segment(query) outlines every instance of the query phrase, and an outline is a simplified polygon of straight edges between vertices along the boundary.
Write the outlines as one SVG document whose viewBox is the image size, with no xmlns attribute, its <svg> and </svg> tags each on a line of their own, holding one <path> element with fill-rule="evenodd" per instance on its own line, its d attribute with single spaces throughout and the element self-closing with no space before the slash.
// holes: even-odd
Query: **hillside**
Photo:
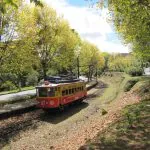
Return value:
<svg viewBox="0 0 150 150">
<path fill-rule="evenodd" d="M 119 94 L 120 96 L 107 106 L 107 114 L 103 116 L 103 125 L 102 123 L 96 126 L 98 129 L 97 135 L 86 142 L 86 145 L 80 147 L 79 149 L 81 150 L 85 150 L 89 149 L 91 150 L 106 149 L 114 150 L 112 149 L 124 150 L 122 149 L 135 150 L 147 150 L 150 146 L 150 141 L 149 143 L 150 135 L 150 125 L 149 127 L 150 121 L 150 108 L 149 110 L 150 104 L 150 78 L 148 77 L 130 77 L 126 75 L 125 74 L 126 77 L 122 83 L 120 87 L 121 93 Z M 128 88 L 128 92 L 123 92 L 121 89 L 122 88 L 126 91 Z M 132 81 L 136 81 L 134 85 Z"/>
</svg>

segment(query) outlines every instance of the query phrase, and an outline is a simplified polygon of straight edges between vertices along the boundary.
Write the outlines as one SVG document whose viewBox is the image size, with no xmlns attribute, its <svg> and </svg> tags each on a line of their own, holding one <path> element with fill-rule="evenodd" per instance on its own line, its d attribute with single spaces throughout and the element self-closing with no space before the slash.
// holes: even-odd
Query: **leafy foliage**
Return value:
<svg viewBox="0 0 150 150">
<path fill-rule="evenodd" d="M 126 92 L 131 90 L 130 89 L 140 80 L 136 79 L 132 79 L 128 81 L 124 87 L 124 91 Z"/>
<path fill-rule="evenodd" d="M 81 68 L 81 73 L 82 71 L 84 75 L 85 73 L 90 79 L 95 72 L 97 68 L 98 70 L 103 68 L 104 66 L 105 61 L 103 56 L 99 49 L 97 47 L 90 43 L 86 41 L 82 43 L 81 47 L 80 56 L 79 56 Z"/>
<path fill-rule="evenodd" d="M 26 85 L 34 85 L 34 86 L 38 84 L 39 74 L 37 71 L 33 70 L 30 72 L 29 73 L 27 77 L 26 82 L 27 82 Z"/>
<path fill-rule="evenodd" d="M 143 75 L 143 71 L 142 68 L 133 66 L 132 67 L 128 67 L 126 70 L 126 74 L 127 73 L 132 76 L 139 76 Z"/>
<path fill-rule="evenodd" d="M 75 75 L 77 71 L 77 58 L 79 57 L 81 65 L 87 66 L 81 69 L 81 73 L 85 74 L 91 78 L 92 76 L 96 74 L 96 69 L 100 72 L 104 65 L 104 58 L 101 54 L 97 47 L 87 42 L 82 42 L 78 34 L 75 30 L 71 29 L 67 21 L 62 17 L 57 14 L 55 10 L 45 4 L 42 4 L 42 8 L 38 6 L 40 1 L 36 0 L 33 2 L 38 5 L 31 5 L 33 6 L 27 5 L 20 0 L 16 0 L 8 1 L 10 0 L 0 2 L 3 6 L 4 12 L 0 11 L 0 70 L 1 68 L 0 80 L 2 83 L 9 81 L 19 88 L 28 85 L 35 85 L 40 80 L 44 78 L 48 75 L 51 75 L 59 73 L 70 73 Z M 81 51 L 78 57 L 76 54 L 79 47 Z M 13 4 L 17 6 L 14 9 Z"/>
<path fill-rule="evenodd" d="M 130 43 L 132 44 L 132 48 L 137 54 L 139 56 L 146 60 L 150 61 L 150 43 L 149 45 L 150 37 L 150 20 L 149 22 L 150 14 L 150 5 L 149 0 L 109 0 L 109 7 L 112 13 L 112 19 L 117 30 L 126 43 Z"/>
<path fill-rule="evenodd" d="M 5 82 L 0 86 L 0 90 L 3 91 L 14 90 L 18 88 L 10 81 L 7 81 Z"/>
<path fill-rule="evenodd" d="M 132 76 L 141 76 L 143 74 L 142 63 L 139 58 L 138 60 L 134 55 L 129 54 L 131 55 L 126 56 L 122 56 L 119 54 L 117 55 L 112 55 L 109 57 L 108 66 L 110 70 L 114 71 L 118 71 L 125 72 Z"/>
<path fill-rule="evenodd" d="M 58 17 L 56 13 L 53 9 L 46 6 L 45 6 L 41 8 L 36 8 L 35 13 L 37 26 L 39 30 L 38 33 L 38 37 L 39 39 L 37 45 L 37 51 L 39 58 L 42 70 L 43 70 L 43 76 L 46 77 L 46 73 L 51 65 L 57 65 L 58 68 L 62 67 L 66 68 L 71 65 L 72 60 L 74 55 L 74 50 L 75 48 L 78 44 L 80 40 L 78 36 L 70 29 L 68 24 L 62 17 Z"/>
</svg>

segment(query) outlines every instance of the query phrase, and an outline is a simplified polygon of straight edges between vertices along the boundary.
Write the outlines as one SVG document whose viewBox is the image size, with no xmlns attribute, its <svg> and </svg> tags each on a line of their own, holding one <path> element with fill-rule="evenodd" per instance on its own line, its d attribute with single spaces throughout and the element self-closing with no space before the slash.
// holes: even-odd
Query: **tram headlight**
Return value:
<svg viewBox="0 0 150 150">
<path fill-rule="evenodd" d="M 50 105 L 54 105 L 54 101 L 52 99 L 49 103 Z"/>
</svg>

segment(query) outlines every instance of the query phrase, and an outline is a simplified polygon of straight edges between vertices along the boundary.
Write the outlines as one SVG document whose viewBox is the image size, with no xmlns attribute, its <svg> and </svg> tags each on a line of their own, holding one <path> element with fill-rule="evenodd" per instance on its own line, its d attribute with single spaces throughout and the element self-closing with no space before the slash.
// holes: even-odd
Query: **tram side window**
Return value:
<svg viewBox="0 0 150 150">
<path fill-rule="evenodd" d="M 77 88 L 73 89 L 76 91 L 74 92 L 77 92 Z"/>
<path fill-rule="evenodd" d="M 80 87 L 78 87 L 78 93 L 80 91 Z"/>
<path fill-rule="evenodd" d="M 68 90 L 66 90 L 66 95 L 68 95 Z"/>
<path fill-rule="evenodd" d="M 79 93 L 80 89 L 78 86 L 78 91 Z"/>
<path fill-rule="evenodd" d="M 48 89 L 48 95 L 51 97 L 55 96 L 55 88 L 52 88 Z"/>
<path fill-rule="evenodd" d="M 70 90 L 69 88 L 69 94 L 73 93 L 72 92 L 71 88 Z"/>
<path fill-rule="evenodd" d="M 74 91 L 74 87 L 72 90 L 72 93 L 74 93 L 75 89 Z"/>
<path fill-rule="evenodd" d="M 62 91 L 62 96 L 64 96 L 66 92 L 64 91 L 66 90 Z"/>
<path fill-rule="evenodd" d="M 83 89 L 84 88 L 80 87 L 80 91 L 83 91 Z"/>
</svg>

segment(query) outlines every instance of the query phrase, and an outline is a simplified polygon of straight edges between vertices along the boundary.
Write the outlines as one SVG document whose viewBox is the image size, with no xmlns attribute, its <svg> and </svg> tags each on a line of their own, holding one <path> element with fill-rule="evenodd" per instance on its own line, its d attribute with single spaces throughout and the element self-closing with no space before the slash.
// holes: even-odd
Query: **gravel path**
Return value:
<svg viewBox="0 0 150 150">
<path fill-rule="evenodd" d="M 1 104 L 4 100 L 4 102 L 7 101 L 15 99 L 15 101 L 17 97 L 18 101 L 20 97 L 28 96 L 32 95 L 31 96 L 36 94 L 36 90 L 34 89 L 32 90 L 23 91 L 21 92 L 8 94 L 4 95 L 0 95 L 0 100 Z"/>
</svg>

